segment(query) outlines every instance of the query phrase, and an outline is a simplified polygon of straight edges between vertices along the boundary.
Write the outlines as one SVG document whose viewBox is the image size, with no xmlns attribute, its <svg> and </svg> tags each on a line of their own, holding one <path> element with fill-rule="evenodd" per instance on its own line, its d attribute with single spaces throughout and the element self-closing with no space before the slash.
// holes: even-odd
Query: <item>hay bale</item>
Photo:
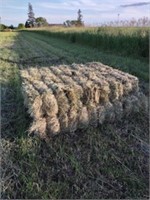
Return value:
<svg viewBox="0 0 150 200">
<path fill-rule="evenodd" d="M 33 119 L 33 123 L 32 123 L 29 131 L 34 132 L 44 138 L 48 138 L 61 132 L 73 132 L 80 128 L 85 128 L 89 126 L 98 126 L 106 121 L 113 122 L 116 120 L 120 120 L 124 115 L 128 116 L 133 112 L 139 112 L 139 109 L 147 109 L 146 98 L 143 94 L 139 92 L 138 79 L 136 77 L 100 63 L 92 62 L 93 63 L 81 64 L 75 64 L 36 68 L 29 68 L 25 70 L 21 70 L 22 83 L 22 87 L 25 105 L 28 109 L 30 114 Z"/>
<path fill-rule="evenodd" d="M 52 92 L 48 91 L 49 92 L 45 92 L 41 95 L 42 103 L 43 101 L 42 107 L 42 111 L 43 109 L 44 114 L 51 117 L 52 116 L 57 115 L 58 111 L 58 106 L 57 101 L 55 97 Z"/>
<path fill-rule="evenodd" d="M 29 129 L 29 134 L 32 134 L 33 133 L 40 137 L 42 138 L 40 139 L 46 139 L 47 138 L 46 129 L 47 123 L 45 118 L 39 118 L 38 120 L 34 120 L 30 128 Z"/>
<path fill-rule="evenodd" d="M 89 114 L 86 106 L 83 106 L 80 111 L 79 116 L 79 120 L 78 124 L 79 128 L 84 128 L 88 127 L 89 123 Z"/>
<path fill-rule="evenodd" d="M 39 69 L 37 68 L 33 68 L 29 70 L 28 71 L 29 76 L 34 78 L 36 80 L 41 80 L 41 73 L 39 73 Z"/>
<path fill-rule="evenodd" d="M 47 126 L 47 130 L 48 136 L 52 136 L 58 134 L 60 131 L 60 124 L 58 119 L 57 116 L 49 116 L 51 117 L 47 117 L 46 120 Z"/>
<path fill-rule="evenodd" d="M 106 116 L 106 110 L 105 106 L 101 105 L 103 106 L 99 106 L 98 109 L 98 116 L 99 124 L 103 124 L 104 120 L 105 122 Z"/>
<path fill-rule="evenodd" d="M 54 89 L 55 97 L 57 99 L 58 109 L 59 109 L 58 111 L 58 115 L 57 115 L 60 122 L 60 128 L 62 132 L 64 132 L 68 131 L 69 122 L 68 117 L 68 112 L 70 107 L 68 99 L 65 94 L 65 90 L 61 89 L 60 85 L 59 87 Z"/>
</svg>

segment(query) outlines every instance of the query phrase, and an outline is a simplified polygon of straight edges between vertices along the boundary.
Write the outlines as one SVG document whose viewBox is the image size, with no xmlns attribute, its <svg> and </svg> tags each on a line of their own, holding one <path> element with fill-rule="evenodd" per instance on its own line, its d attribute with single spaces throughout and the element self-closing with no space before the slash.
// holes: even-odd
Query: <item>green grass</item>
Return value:
<svg viewBox="0 0 150 200">
<path fill-rule="evenodd" d="M 55 138 L 48 144 L 36 138 L 29 137 L 27 131 L 31 119 L 28 115 L 23 103 L 19 70 L 23 68 L 56 65 L 64 63 L 68 64 L 74 62 L 79 63 L 83 63 L 91 61 L 100 61 L 128 72 L 135 74 L 143 80 L 144 84 L 148 79 L 148 64 L 142 59 L 136 59 L 123 57 L 113 54 L 105 53 L 93 48 L 83 46 L 47 36 L 38 34 L 34 32 L 15 32 L 11 33 L 0 33 L 0 63 L 1 77 L 2 109 L 2 133 L 1 137 L 2 141 L 2 198 L 7 199 L 71 199 L 75 198 L 82 199 L 101 199 L 116 198 L 114 199 L 127 198 L 148 199 L 149 185 L 148 175 L 149 171 L 148 167 L 148 115 L 142 112 L 125 118 L 118 123 L 112 124 L 104 124 L 96 129 L 92 128 L 85 131 L 79 131 L 73 134 L 62 134 Z"/>
<path fill-rule="evenodd" d="M 120 27 L 116 28 L 112 27 L 86 28 L 88 27 L 82 28 L 59 28 L 55 27 L 57 28 L 48 28 L 44 30 L 38 29 L 34 29 L 37 33 L 48 36 L 52 37 L 59 38 L 66 40 L 70 42 L 88 46 L 94 48 L 105 51 L 106 52 L 111 52 L 120 55 L 130 56 L 138 58 L 139 57 L 147 58 L 148 60 L 149 52 L 149 30 L 148 28 L 124 27 Z"/>
<path fill-rule="evenodd" d="M 56 59 L 62 58 L 60 62 L 67 63 L 71 63 L 75 62 L 80 63 L 84 63 L 94 61 L 98 61 L 113 67 L 132 74 L 135 75 L 144 80 L 147 81 L 149 80 L 149 71 L 148 62 L 142 58 L 134 58 L 127 56 L 119 56 L 113 53 L 104 52 L 97 49 L 92 48 L 85 46 L 77 44 L 73 44 L 56 38 L 50 37 L 49 34 L 46 37 L 45 34 L 39 34 L 38 35 L 36 31 L 27 35 L 29 41 L 32 36 L 32 41 L 34 44 L 37 43 L 43 48 L 44 53 L 42 54 L 43 58 L 43 59 L 48 57 L 48 58 L 52 57 L 52 59 Z M 41 56 L 41 51 L 40 54 Z"/>
</svg>

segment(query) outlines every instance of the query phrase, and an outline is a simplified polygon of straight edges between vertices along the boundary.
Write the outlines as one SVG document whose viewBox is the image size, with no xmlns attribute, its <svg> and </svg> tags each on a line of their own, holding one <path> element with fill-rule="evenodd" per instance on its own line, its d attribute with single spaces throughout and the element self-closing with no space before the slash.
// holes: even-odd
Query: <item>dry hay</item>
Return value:
<svg viewBox="0 0 150 200">
<path fill-rule="evenodd" d="M 65 65 L 39 68 L 29 68 L 21 71 L 21 75 L 23 83 L 22 85 L 24 98 L 24 102 L 33 120 L 29 131 L 38 134 L 42 138 L 49 138 L 53 135 L 63 132 L 73 132 L 80 128 L 85 128 L 89 126 L 97 126 L 105 121 L 112 122 L 115 120 L 120 120 L 124 115 L 128 115 L 132 112 L 139 112 L 139 108 L 147 109 L 145 96 L 139 91 L 138 78 L 129 74 L 99 63 L 93 62 L 94 63 Z"/>
</svg>

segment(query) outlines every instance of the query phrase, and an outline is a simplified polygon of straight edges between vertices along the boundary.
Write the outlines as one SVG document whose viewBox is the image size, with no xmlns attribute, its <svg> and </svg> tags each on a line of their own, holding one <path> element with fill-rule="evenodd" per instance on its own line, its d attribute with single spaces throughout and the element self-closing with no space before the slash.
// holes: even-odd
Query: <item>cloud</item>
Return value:
<svg viewBox="0 0 150 200">
<path fill-rule="evenodd" d="M 77 18 L 77 13 L 78 9 L 81 9 L 83 16 L 83 21 L 87 24 L 95 24 L 118 20 L 118 12 L 120 20 L 128 20 L 132 18 L 136 18 L 137 19 L 144 16 L 149 16 L 149 8 L 148 4 L 150 4 L 150 0 L 41 0 L 30 0 L 31 4 L 33 5 L 33 9 L 36 17 L 41 16 L 46 18 L 49 23 L 62 23 L 68 19 L 72 20 Z M 26 21 L 27 17 L 28 7 L 28 0 L 0 0 L 0 11 L 3 23 L 12 24 L 16 25 L 22 21 Z"/>
<path fill-rule="evenodd" d="M 46 10 L 45 11 L 45 13 L 44 17 L 50 22 L 54 22 L 54 23 L 58 22 L 59 23 L 67 20 L 76 19 L 77 17 L 77 10 L 80 9 L 81 9 L 83 16 L 83 21 L 86 23 L 94 23 L 94 21 L 99 21 L 97 22 L 108 20 L 108 15 L 111 21 L 112 17 L 113 14 L 113 17 L 115 12 L 116 6 L 113 4 L 108 4 L 108 0 L 101 2 L 98 0 L 63 0 L 61 1 L 55 1 L 49 2 L 45 1 L 37 2 L 36 5 L 37 8 L 40 8 L 38 9 L 39 13 L 38 15 L 42 15 L 40 14 L 40 9 L 42 9 Z M 51 9 L 51 13 L 50 11 Z"/>
<path fill-rule="evenodd" d="M 8 4 L 7 9 L 11 9 L 10 10 L 12 9 L 19 10 L 27 10 L 27 8 L 23 6 L 13 6 L 9 5 Z M 5 9 L 7 7 L 2 8 Z"/>
<path fill-rule="evenodd" d="M 136 3 L 130 4 L 122 5 L 119 7 L 133 7 L 142 6 L 149 5 L 150 3 L 150 2 L 138 2 L 140 3 Z"/>
<path fill-rule="evenodd" d="M 93 1 L 93 0 L 64 0 L 66 1 L 56 2 L 58 1 L 54 2 L 45 2 L 43 1 L 39 3 L 37 3 L 37 6 L 39 6 L 46 9 L 64 10 L 76 10 L 80 8 L 82 10 L 90 10 L 101 11 L 105 10 L 109 11 L 115 8 L 116 7 L 112 4 L 104 3 L 100 2 L 97 0 Z"/>
</svg>

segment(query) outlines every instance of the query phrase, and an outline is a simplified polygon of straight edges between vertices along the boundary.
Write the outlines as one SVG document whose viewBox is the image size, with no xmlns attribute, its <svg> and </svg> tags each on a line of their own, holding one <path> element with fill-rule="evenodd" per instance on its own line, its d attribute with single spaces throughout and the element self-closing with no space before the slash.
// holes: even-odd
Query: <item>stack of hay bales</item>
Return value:
<svg viewBox="0 0 150 200">
<path fill-rule="evenodd" d="M 29 68 L 21 71 L 22 82 L 22 87 L 24 98 L 24 102 L 34 122 L 31 124 L 30 131 L 36 133 L 42 138 L 48 138 L 61 132 L 73 132 L 81 128 L 85 128 L 89 126 L 97 126 L 105 121 L 112 122 L 121 119 L 124 115 L 128 115 L 134 111 L 138 112 L 140 108 L 145 106 L 145 96 L 139 92 L 138 80 L 139 79 L 131 75 L 97 62 L 93 62 L 91 63 L 54 66 L 37 68 Z"/>
</svg>

